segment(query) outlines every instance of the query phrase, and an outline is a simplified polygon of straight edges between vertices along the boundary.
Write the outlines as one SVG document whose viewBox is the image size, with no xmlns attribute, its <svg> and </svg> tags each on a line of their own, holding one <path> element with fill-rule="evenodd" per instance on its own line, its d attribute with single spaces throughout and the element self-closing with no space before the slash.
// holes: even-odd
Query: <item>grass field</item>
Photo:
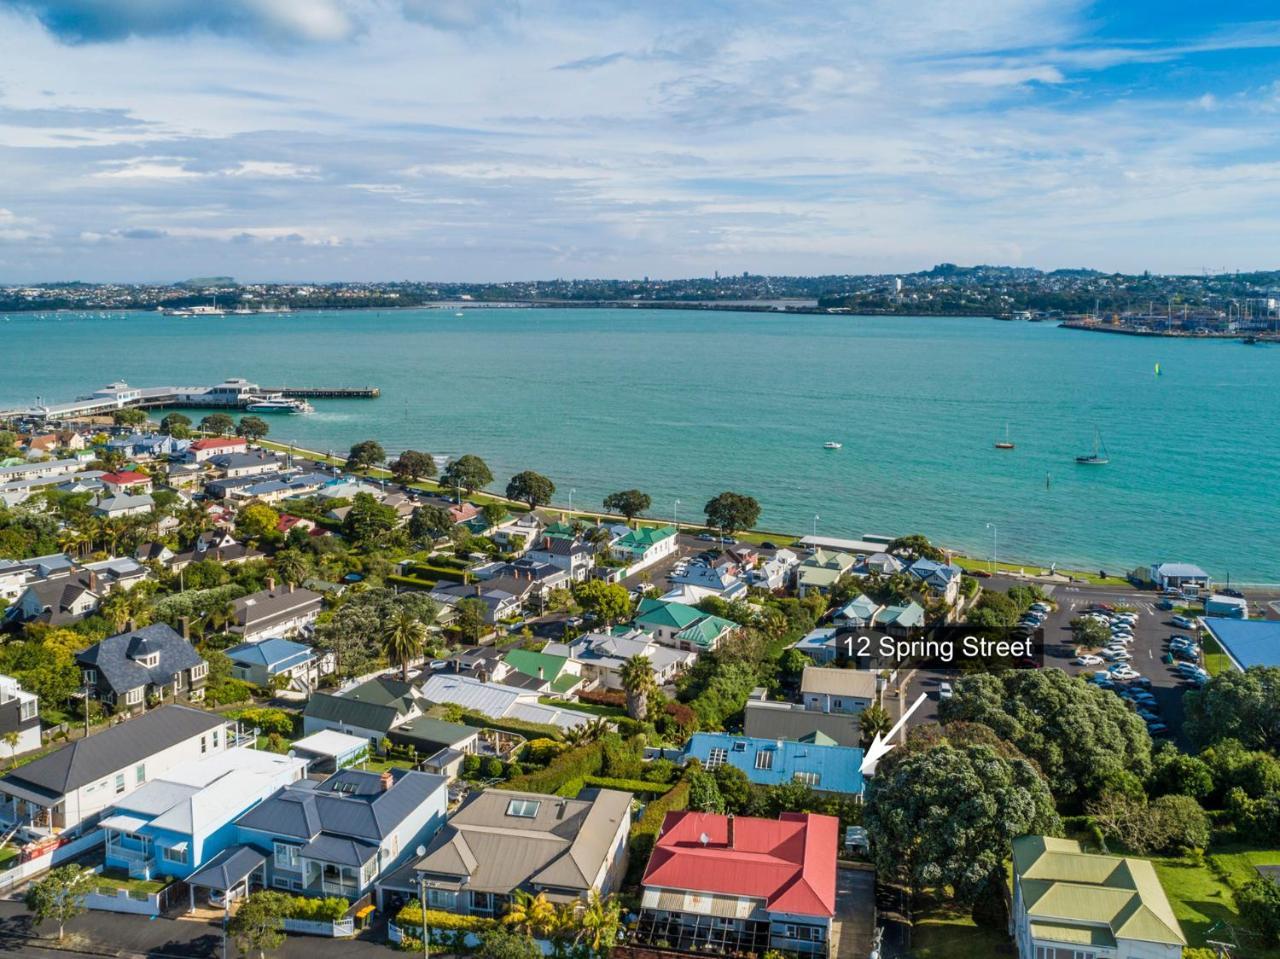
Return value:
<svg viewBox="0 0 1280 959">
<path fill-rule="evenodd" d="M 1014 947 L 1008 936 L 998 931 L 979 928 L 974 923 L 967 908 L 961 910 L 941 901 L 926 902 L 922 896 L 912 928 L 911 955 L 917 959 L 993 959 L 1000 955 L 1014 955 Z"/>
<path fill-rule="evenodd" d="M 1152 862 L 1191 947 L 1203 947 L 1207 938 L 1222 941 L 1231 941 L 1234 929 L 1239 948 L 1232 952 L 1234 959 L 1280 959 L 1280 950 L 1259 947 L 1241 925 L 1231 889 L 1254 878 L 1256 865 L 1280 865 L 1280 850 L 1259 850 L 1225 845 L 1206 855 L 1203 860 L 1172 858 L 1154 858 Z"/>
</svg>

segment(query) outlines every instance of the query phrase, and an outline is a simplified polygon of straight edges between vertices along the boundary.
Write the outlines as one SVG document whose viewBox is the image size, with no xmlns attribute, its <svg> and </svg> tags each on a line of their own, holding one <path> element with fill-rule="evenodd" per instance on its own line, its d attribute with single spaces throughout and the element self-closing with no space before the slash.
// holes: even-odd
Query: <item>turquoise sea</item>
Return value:
<svg viewBox="0 0 1280 959">
<path fill-rule="evenodd" d="M 727 488 L 751 494 L 763 503 L 762 527 L 810 532 L 838 535 L 925 533 L 936 540 L 986 558 L 997 527 L 1000 559 L 1122 570 L 1160 560 L 1188 560 L 1232 581 L 1280 583 L 1277 477 L 1280 473 L 1280 348 L 1089 334 L 1048 325 L 948 318 L 882 318 L 647 310 L 472 309 L 338 312 L 190 319 L 148 313 L 0 315 L 0 405 L 68 400 L 117 378 L 138 385 L 205 383 L 240 375 L 266 385 L 378 385 L 380 400 L 318 401 L 314 416 L 272 418 L 271 438 L 323 450 L 377 437 L 391 453 L 409 447 L 440 454 L 479 453 L 503 486 L 515 471 L 533 468 L 554 478 L 560 502 L 595 508 L 609 491 L 638 486 L 654 497 L 653 515 L 695 520 L 708 497 Z M 1072 458 L 1090 448 L 1096 427 L 1112 458 L 1107 467 L 1077 467 Z M 995 451 L 1007 423 L 1016 451 Z M 844 443 L 839 452 L 822 449 L 828 439 Z"/>
</svg>

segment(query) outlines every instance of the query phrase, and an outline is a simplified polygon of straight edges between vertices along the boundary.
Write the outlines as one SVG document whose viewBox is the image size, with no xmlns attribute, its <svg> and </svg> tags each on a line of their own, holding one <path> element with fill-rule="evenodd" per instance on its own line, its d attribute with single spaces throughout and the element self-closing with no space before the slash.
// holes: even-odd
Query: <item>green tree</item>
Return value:
<svg viewBox="0 0 1280 959">
<path fill-rule="evenodd" d="M 971 904 L 995 873 L 1002 872 L 1012 839 L 1031 833 L 1057 834 L 1061 827 L 1048 786 L 1028 761 L 1004 759 L 988 746 L 954 747 L 942 743 L 925 751 L 904 753 L 884 761 L 867 788 L 864 824 L 877 839 L 872 849 L 879 872 L 884 878 L 900 877 L 912 892 L 925 887 L 951 886 L 958 901 Z"/>
<path fill-rule="evenodd" d="M 272 564 L 279 578 L 282 582 L 298 585 L 305 581 L 310 575 L 310 565 L 306 555 L 298 548 L 288 548 L 277 551 L 272 560 Z"/>
<path fill-rule="evenodd" d="M 251 502 L 239 509 L 236 515 L 235 528 L 239 538 L 251 543 L 256 543 L 275 538 L 280 517 L 279 513 L 269 505 L 259 502 Z"/>
<path fill-rule="evenodd" d="M 549 503 L 555 492 L 555 484 L 547 477 L 536 472 L 526 470 L 513 476 L 506 486 L 506 495 L 509 499 L 525 502 L 532 509 Z"/>
<path fill-rule="evenodd" d="M 904 556 L 911 560 L 922 559 L 929 559 L 940 563 L 946 558 L 942 550 L 931 544 L 927 537 L 921 534 L 911 534 L 893 539 L 885 550 L 890 554 Z"/>
<path fill-rule="evenodd" d="M 1203 747 L 1224 739 L 1236 739 L 1247 749 L 1259 749 L 1274 753 L 1280 752 L 1280 709 L 1275 708 L 1280 699 L 1280 667 L 1253 666 L 1242 672 L 1231 670 L 1216 675 L 1201 689 L 1188 692 L 1184 697 L 1186 716 L 1185 729 L 1192 742 Z"/>
<path fill-rule="evenodd" d="M 1039 765 L 1058 798 L 1077 805 L 1128 775 L 1144 781 L 1151 771 L 1151 739 L 1144 722 L 1117 697 L 1053 667 L 1037 670 L 1012 670 L 999 674 L 970 674 L 957 680 L 953 697 L 939 704 L 939 718 L 943 723 L 964 722 L 985 724 Z"/>
<path fill-rule="evenodd" d="M 202 432 L 220 436 L 224 436 L 234 432 L 235 422 L 230 415 L 220 412 L 207 415 L 200 420 L 200 428 Z"/>
<path fill-rule="evenodd" d="M 70 864 L 54 868 L 43 877 L 33 882 L 26 891 L 25 904 L 33 915 L 36 926 L 51 920 L 58 924 L 58 942 L 65 938 L 65 922 L 86 912 L 85 899 L 92 890 L 95 876 L 92 871 L 75 864 Z"/>
<path fill-rule="evenodd" d="M 865 749 L 870 747 L 877 735 L 882 737 L 888 734 L 893 725 L 893 721 L 887 710 L 879 702 L 871 704 L 858 715 L 858 725 L 860 745 Z"/>
<path fill-rule="evenodd" d="M 390 533 L 395 530 L 399 522 L 399 515 L 394 507 L 380 503 L 373 494 L 366 492 L 356 493 L 342 524 L 343 535 L 356 547 L 364 549 L 385 545 Z"/>
<path fill-rule="evenodd" d="M 184 439 L 191 435 L 192 420 L 186 415 L 177 412 L 167 414 L 160 422 L 160 432 L 180 439 Z"/>
<path fill-rule="evenodd" d="M 390 464 L 390 470 L 395 477 L 402 482 L 414 483 L 425 477 L 433 476 L 437 471 L 435 460 L 430 454 L 413 450 L 404 450 L 397 459 Z"/>
<path fill-rule="evenodd" d="M 483 933 L 482 941 L 476 955 L 481 959 L 542 959 L 542 952 L 532 938 L 527 934 L 497 926 Z M 554 916 L 555 908 L 548 903 L 549 910 Z M 512 910 L 517 907 L 513 903 Z"/>
<path fill-rule="evenodd" d="M 506 913 L 502 919 L 503 924 L 528 936 L 545 936 L 553 930 L 556 918 L 554 906 L 543 892 L 531 894 L 523 890 L 517 890 Z"/>
<path fill-rule="evenodd" d="M 718 790 L 722 798 L 725 812 L 736 813 L 744 813 L 748 809 L 751 799 L 752 791 L 749 778 L 745 772 L 735 766 L 726 763 L 716 768 L 713 773 Z"/>
<path fill-rule="evenodd" d="M 1198 800 L 1205 800 L 1213 791 L 1214 783 L 1212 772 L 1203 760 L 1183 753 L 1170 743 L 1166 743 L 1154 753 L 1150 785 L 1151 792 L 1155 795 L 1171 794 L 1188 796 Z"/>
<path fill-rule="evenodd" d="M 493 482 L 493 475 L 485 462 L 479 457 L 472 454 L 466 454 L 449 462 L 441 475 L 440 481 L 443 486 L 459 488 L 471 494 Z"/>
<path fill-rule="evenodd" d="M 370 670 L 385 653 L 383 638 L 398 609 L 404 608 L 425 625 L 433 624 L 440 609 L 425 593 L 411 592 L 396 594 L 392 589 L 374 588 L 350 595 L 338 607 L 321 619 L 317 627 L 316 636 L 318 646 L 335 654 L 341 672 L 345 675 L 359 675 Z"/>
<path fill-rule="evenodd" d="M 481 510 L 481 513 L 488 528 L 492 529 L 504 521 L 510 515 L 507 509 L 502 503 L 496 502 L 485 503 Z"/>
<path fill-rule="evenodd" d="M 688 809 L 701 812 L 724 813 L 724 800 L 714 776 L 702 768 L 692 768 L 687 774 L 685 778 L 689 786 Z"/>
<path fill-rule="evenodd" d="M 632 612 L 631 596 L 626 587 L 619 583 L 609 583 L 602 580 L 588 580 L 573 586 L 573 595 L 583 610 L 593 614 L 602 625 L 611 625 L 630 617 Z"/>
<path fill-rule="evenodd" d="M 456 615 L 454 624 L 465 638 L 472 643 L 477 643 L 490 629 L 486 621 L 488 614 L 488 606 L 484 601 L 475 597 L 467 597 L 460 600 L 455 607 Z"/>
<path fill-rule="evenodd" d="M 390 663 L 401 668 L 403 682 L 408 683 L 409 679 L 408 674 L 410 662 L 421 657 L 428 635 L 427 626 L 407 608 L 400 607 L 395 609 L 386 627 L 383 644 L 385 653 Z"/>
<path fill-rule="evenodd" d="M 416 507 L 410 517 L 408 528 L 409 534 L 415 542 L 433 542 L 446 536 L 455 524 L 448 509 L 432 504 L 424 504 Z"/>
<path fill-rule="evenodd" d="M 252 442 L 257 441 L 268 435 L 270 428 L 268 422 L 257 416 L 242 416 L 239 421 L 236 428 L 236 434 Z"/>
<path fill-rule="evenodd" d="M 1280 885 L 1269 876 L 1255 876 L 1236 891 L 1235 897 L 1241 918 L 1261 938 L 1263 946 L 1270 947 L 1280 945 Z"/>
<path fill-rule="evenodd" d="M 146 423 L 147 419 L 147 415 L 145 411 L 139 408 L 124 408 L 115 410 L 112 414 L 112 419 L 115 424 L 134 427 L 139 427 Z"/>
<path fill-rule="evenodd" d="M 376 440 L 366 440 L 355 444 L 350 449 L 346 464 L 346 469 L 354 471 L 367 471 L 382 464 L 386 459 L 386 455 L 382 446 Z"/>
<path fill-rule="evenodd" d="M 726 491 L 709 500 L 705 506 L 704 511 L 709 525 L 722 531 L 725 536 L 732 536 L 736 531 L 753 528 L 759 520 L 761 508 L 757 500 L 747 495 Z"/>
<path fill-rule="evenodd" d="M 633 719 L 643 721 L 648 717 L 650 696 L 657 690 L 651 660 L 647 656 L 637 655 L 626 661 L 620 673 L 621 682 L 626 694 L 626 706 L 628 715 Z"/>
<path fill-rule="evenodd" d="M 228 927 L 228 932 L 242 956 L 247 956 L 256 953 L 259 959 L 264 959 L 267 952 L 275 950 L 284 942 L 283 920 L 286 916 L 290 905 L 290 897 L 283 893 L 267 890 L 260 890 L 252 894 L 240 904 Z"/>
<path fill-rule="evenodd" d="M 603 499 L 603 508 L 607 511 L 623 515 L 629 523 L 651 507 L 651 496 L 635 488 L 610 494 Z"/>
<path fill-rule="evenodd" d="M 1070 623 L 1074 641 L 1081 646 L 1088 648 L 1097 648 L 1105 645 L 1110 639 L 1110 632 L 1106 625 L 1091 617 L 1074 617 Z"/>
</svg>

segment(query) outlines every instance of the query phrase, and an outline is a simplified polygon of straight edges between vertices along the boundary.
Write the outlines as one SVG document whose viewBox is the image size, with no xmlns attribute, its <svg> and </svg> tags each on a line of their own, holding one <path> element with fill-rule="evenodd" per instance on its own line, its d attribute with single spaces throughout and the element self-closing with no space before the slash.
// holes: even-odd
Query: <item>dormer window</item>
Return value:
<svg viewBox="0 0 1280 959">
<path fill-rule="evenodd" d="M 145 668 L 153 668 L 159 665 L 160 653 L 154 652 L 138 657 L 135 661 Z"/>
</svg>

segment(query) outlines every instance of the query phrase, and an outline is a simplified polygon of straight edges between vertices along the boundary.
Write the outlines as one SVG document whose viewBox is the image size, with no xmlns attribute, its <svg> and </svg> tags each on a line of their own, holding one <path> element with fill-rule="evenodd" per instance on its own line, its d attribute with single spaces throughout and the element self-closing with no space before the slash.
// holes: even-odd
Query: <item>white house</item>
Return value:
<svg viewBox="0 0 1280 959">
<path fill-rule="evenodd" d="M 675 552 L 677 548 L 677 529 L 672 525 L 658 527 L 640 527 L 631 529 L 611 544 L 610 550 L 614 558 L 626 563 L 628 575 L 633 574 L 654 564 Z"/>
</svg>

